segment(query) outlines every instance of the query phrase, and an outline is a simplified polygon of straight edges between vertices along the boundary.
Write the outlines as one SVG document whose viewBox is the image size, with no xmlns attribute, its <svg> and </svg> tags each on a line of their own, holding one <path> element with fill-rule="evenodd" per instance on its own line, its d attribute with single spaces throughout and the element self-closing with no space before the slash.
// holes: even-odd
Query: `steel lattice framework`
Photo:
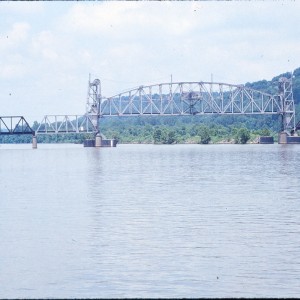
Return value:
<svg viewBox="0 0 300 300">
<path fill-rule="evenodd" d="M 71 133 L 93 133 L 97 131 L 97 126 L 94 125 L 93 121 L 91 116 L 87 115 L 46 115 L 41 122 L 36 130 L 36 134 L 48 134 Z"/>
<path fill-rule="evenodd" d="M 25 118 L 22 116 L 0 116 L 0 135 L 9 135 L 18 134 L 16 135 L 23 134 L 30 134 L 34 135 L 34 131 L 29 125 Z"/>
<path fill-rule="evenodd" d="M 292 95 L 291 80 L 283 77 L 280 82 L 280 93 L 277 95 L 273 95 L 259 91 L 240 85 L 210 82 L 186 82 L 164 83 L 153 85 L 139 87 L 108 98 L 100 98 L 99 104 L 99 116 L 126 116 L 149 115 L 191 115 L 214 114 L 253 114 L 257 114 L 261 115 L 266 114 L 282 115 L 283 125 L 283 130 L 287 130 L 295 128 L 295 114 L 294 103 Z"/>
<path fill-rule="evenodd" d="M 99 132 L 99 107 L 101 91 L 100 88 L 100 79 L 95 79 L 92 83 L 89 77 L 88 88 L 88 93 L 86 107 L 86 114 L 82 115 L 45 115 L 35 132 L 38 134 L 43 134 L 78 133 L 94 133 L 94 134 Z"/>
<path fill-rule="evenodd" d="M 161 116 L 217 114 L 228 115 L 239 115 L 243 114 L 256 115 L 281 115 L 282 131 L 288 132 L 297 130 L 295 124 L 295 110 L 292 89 L 292 76 L 288 78 L 283 77 L 279 79 L 279 93 L 274 95 L 249 88 L 243 85 L 236 85 L 224 83 L 206 82 L 179 82 L 163 83 L 138 87 L 116 95 L 111 97 L 101 97 L 101 83 L 99 79 L 95 79 L 92 83 L 89 78 L 88 87 L 88 93 L 86 105 L 86 114 L 81 116 L 75 115 L 45 116 L 36 131 L 36 134 L 51 133 L 99 133 L 99 121 L 101 117 L 110 116 L 139 116 L 152 115 Z"/>
</svg>

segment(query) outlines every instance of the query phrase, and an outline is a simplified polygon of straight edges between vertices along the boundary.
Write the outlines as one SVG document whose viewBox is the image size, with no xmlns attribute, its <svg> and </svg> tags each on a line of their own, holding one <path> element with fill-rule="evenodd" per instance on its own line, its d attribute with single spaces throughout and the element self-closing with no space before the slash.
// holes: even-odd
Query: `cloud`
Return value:
<svg viewBox="0 0 300 300">
<path fill-rule="evenodd" d="M 22 49 L 28 40 L 29 33 L 30 29 L 30 25 L 27 23 L 21 22 L 17 22 L 12 24 L 11 28 L 7 32 L 2 33 L 0 41 L 0 54 L 2 58 L 0 62 L 0 78 L 22 78 L 26 72 L 26 67 L 25 69 L 24 62 L 25 58 L 23 57 L 21 49 Z"/>
<path fill-rule="evenodd" d="M 208 81 L 213 73 L 214 80 L 230 83 L 241 83 L 263 79 L 270 79 L 277 74 L 299 67 L 300 63 L 299 53 L 300 47 L 298 19 L 300 4 L 295 2 L 233 1 L 120 1 L 62 2 L 44 2 L 36 6 L 30 2 L 4 5 L 0 2 L 0 53 L 2 58 L 0 64 L 1 87 L 8 91 L 13 87 L 16 95 L 27 95 L 23 102 L 34 102 L 36 115 L 63 113 L 83 113 L 86 96 L 88 75 L 92 73 L 93 80 L 96 76 L 101 79 L 103 95 L 110 96 L 134 86 L 169 81 L 172 73 L 174 81 L 202 80 Z M 11 98 L 2 97 L 0 105 L 4 108 L 6 100 L 11 102 Z"/>
<path fill-rule="evenodd" d="M 0 78 L 9 78 L 11 79 L 22 78 L 23 76 L 26 72 L 25 68 L 20 59 L 16 60 L 10 59 L 14 62 L 6 63 L 0 63 Z"/>
<path fill-rule="evenodd" d="M 11 14 L 26 15 L 31 14 L 35 14 L 43 12 L 44 8 L 44 4 L 40 1 L 1 1 L 0 5 L 1 11 L 1 13 L 6 15 Z"/>
<path fill-rule="evenodd" d="M 11 28 L 7 31 L 1 34 L 0 50 L 1 52 L 9 50 L 9 51 L 14 50 L 28 39 L 28 34 L 30 29 L 30 25 L 28 23 L 22 22 L 15 22 L 17 23 L 13 23 Z"/>
<path fill-rule="evenodd" d="M 63 27 L 68 30 L 83 33 L 89 36 L 93 35 L 114 38 L 118 37 L 120 40 L 135 38 L 142 38 L 144 34 L 150 33 L 159 35 L 162 34 L 180 35 L 186 33 L 192 28 L 193 24 L 192 20 L 186 15 L 182 14 L 182 7 L 191 7 L 191 3 L 182 3 L 177 6 L 173 6 L 172 4 L 167 2 L 159 3 L 135 2 L 105 2 L 101 3 L 76 3 L 62 20 Z M 149 39 L 155 36 L 148 36 Z"/>
<path fill-rule="evenodd" d="M 59 46 L 54 35 L 51 31 L 42 31 L 36 36 L 32 38 L 32 50 L 35 56 L 39 56 L 47 61 L 54 62 L 57 60 L 58 56 L 57 49 L 58 51 Z"/>
<path fill-rule="evenodd" d="M 86 4 L 77 2 L 63 18 L 64 30 L 84 36 L 83 41 L 92 40 L 98 48 L 98 55 L 95 50 L 89 51 L 92 56 L 97 56 L 102 62 L 105 72 L 113 76 L 117 73 L 118 78 L 129 75 L 124 74 L 126 69 L 134 82 L 138 72 L 144 73 L 143 77 L 147 74 L 156 75 L 148 70 L 156 70 L 168 73 L 178 70 L 182 70 L 183 75 L 195 76 L 197 69 L 201 69 L 198 75 L 209 75 L 213 69 L 222 69 L 214 64 L 228 65 L 232 63 L 232 67 L 238 67 L 238 61 L 258 61 L 263 64 L 262 57 L 267 58 L 271 52 L 281 54 L 276 46 L 277 40 L 287 41 L 287 45 L 296 37 L 288 29 L 289 23 L 280 21 L 284 15 L 292 16 L 293 22 L 297 21 L 294 4 L 281 5 L 276 3 L 213 2 L 202 2 L 110 2 Z M 255 73 L 249 73 L 249 79 L 254 78 Z M 144 66 L 144 72 L 139 64 Z"/>
</svg>

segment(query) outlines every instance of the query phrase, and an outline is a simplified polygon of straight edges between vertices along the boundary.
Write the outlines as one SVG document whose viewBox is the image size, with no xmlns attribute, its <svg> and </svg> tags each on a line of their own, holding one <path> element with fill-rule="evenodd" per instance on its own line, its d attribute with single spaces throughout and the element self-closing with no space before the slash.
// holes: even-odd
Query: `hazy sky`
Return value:
<svg viewBox="0 0 300 300">
<path fill-rule="evenodd" d="M 154 1 L 126 2 L 47 2 L 9 2 L 0 1 L 0 115 L 23 115 L 30 121 L 41 121 L 45 114 L 84 114 L 89 73 L 95 78 L 100 78 L 102 85 L 102 94 L 107 97 L 136 86 L 170 81 L 171 73 L 174 81 L 210 81 L 212 73 L 214 81 L 238 84 L 265 79 L 269 80 L 276 75 L 300 67 L 300 28 L 299 23 L 300 1 L 197 1 L 182 1 L 158 2 Z"/>
</svg>

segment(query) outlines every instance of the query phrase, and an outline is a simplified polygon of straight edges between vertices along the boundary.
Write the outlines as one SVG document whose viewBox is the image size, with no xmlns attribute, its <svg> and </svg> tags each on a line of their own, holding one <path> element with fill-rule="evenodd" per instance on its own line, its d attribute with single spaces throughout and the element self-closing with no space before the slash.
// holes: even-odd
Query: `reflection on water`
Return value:
<svg viewBox="0 0 300 300">
<path fill-rule="evenodd" d="M 299 281 L 300 269 L 299 244 L 300 208 L 299 204 L 300 180 L 297 164 L 299 160 L 299 145 L 174 145 L 120 145 L 116 148 L 102 149 L 84 148 L 80 146 L 51 146 L 41 145 L 37 151 L 17 148 L 0 150 L 1 198 L 0 233 L 2 238 L 0 246 L 0 276 L 2 297 L 216 297 L 294 297 L 300 294 Z"/>
</svg>

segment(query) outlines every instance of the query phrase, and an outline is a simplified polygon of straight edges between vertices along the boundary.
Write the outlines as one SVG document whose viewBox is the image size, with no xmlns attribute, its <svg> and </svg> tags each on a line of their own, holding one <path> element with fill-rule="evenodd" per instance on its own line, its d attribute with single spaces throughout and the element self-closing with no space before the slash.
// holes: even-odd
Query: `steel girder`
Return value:
<svg viewBox="0 0 300 300">
<path fill-rule="evenodd" d="M 296 129 L 295 114 L 295 109 L 293 97 L 292 86 L 292 75 L 291 78 L 281 77 L 279 80 L 279 95 L 280 95 L 282 111 L 278 113 L 280 113 L 282 117 L 282 126 L 281 130 L 288 132 L 290 128 L 293 131 L 298 130 Z"/>
<path fill-rule="evenodd" d="M 41 122 L 35 132 L 37 134 L 49 134 L 70 133 L 93 133 L 98 131 L 98 128 L 94 124 L 93 116 L 86 115 L 81 116 L 77 115 L 46 115 Z"/>
<path fill-rule="evenodd" d="M 284 121 L 284 130 L 295 128 L 294 119 L 295 110 L 291 90 L 291 82 L 285 78 L 283 92 L 277 95 L 273 95 L 239 85 L 210 82 L 186 82 L 164 83 L 139 87 L 108 98 L 102 98 L 98 105 L 99 116 L 122 116 L 155 115 L 190 115 L 213 114 L 261 114 L 282 114 Z"/>
<path fill-rule="evenodd" d="M 23 116 L 0 116 L 0 135 L 24 134 L 30 134 L 34 135 L 34 130 L 30 127 L 28 123 Z"/>
<path fill-rule="evenodd" d="M 101 96 L 101 83 L 99 79 L 95 79 L 92 83 L 89 79 L 86 114 L 82 116 L 74 115 L 46 115 L 36 130 L 36 134 L 81 133 L 99 133 L 99 118 L 106 116 L 129 116 L 152 115 L 168 116 L 173 115 L 200 115 L 207 114 L 240 115 L 244 114 L 257 115 L 282 115 L 282 130 L 287 131 L 296 129 L 295 124 L 295 110 L 292 91 L 292 79 L 280 78 L 279 83 L 279 94 L 273 95 L 249 88 L 242 85 L 236 85 L 224 83 L 206 82 L 179 82 L 163 83 L 145 86 L 141 86 L 107 98 Z"/>
</svg>

